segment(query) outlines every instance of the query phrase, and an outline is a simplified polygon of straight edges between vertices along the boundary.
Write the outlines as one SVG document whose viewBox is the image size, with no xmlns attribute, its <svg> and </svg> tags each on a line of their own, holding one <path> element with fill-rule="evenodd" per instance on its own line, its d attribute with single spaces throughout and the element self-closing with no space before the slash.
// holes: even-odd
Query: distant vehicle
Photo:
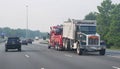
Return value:
<svg viewBox="0 0 120 69">
<path fill-rule="evenodd" d="M 52 47 L 53 47 L 57 50 L 61 50 L 64 49 L 63 46 L 62 38 L 62 34 L 63 30 L 62 32 L 63 28 L 60 26 L 52 26 L 50 27 L 51 31 L 50 29 L 49 39 L 50 37 L 48 49 Z"/>
<path fill-rule="evenodd" d="M 46 38 L 47 37 L 43 36 L 43 40 L 46 40 Z"/>
<path fill-rule="evenodd" d="M 23 45 L 28 45 L 28 44 L 27 40 L 22 40 L 21 43 Z"/>
<path fill-rule="evenodd" d="M 28 43 L 32 44 L 33 40 L 32 39 L 28 39 L 27 42 Z"/>
<path fill-rule="evenodd" d="M 39 36 L 38 38 L 36 35 L 35 40 L 39 40 Z"/>
<path fill-rule="evenodd" d="M 5 50 L 7 53 L 8 49 L 18 49 L 18 51 L 21 51 L 21 45 L 19 37 L 8 37 L 8 39 L 5 45 Z"/>
</svg>

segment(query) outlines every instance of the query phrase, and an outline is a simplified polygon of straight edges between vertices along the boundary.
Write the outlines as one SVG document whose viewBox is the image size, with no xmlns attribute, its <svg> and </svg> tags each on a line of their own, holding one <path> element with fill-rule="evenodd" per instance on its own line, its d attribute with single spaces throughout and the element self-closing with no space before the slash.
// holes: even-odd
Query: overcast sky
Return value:
<svg viewBox="0 0 120 69">
<path fill-rule="evenodd" d="M 6 27 L 15 28 L 13 29 L 19 28 L 26 29 L 26 5 L 28 5 L 28 26 L 29 26 L 28 28 L 32 30 L 39 30 L 43 32 L 49 32 L 49 27 L 55 25 L 64 23 L 62 22 L 68 19 L 68 18 L 79 19 L 83 19 L 85 15 L 92 11 L 97 11 L 97 6 L 100 5 L 103 0 L 0 0 L 0 27 Z M 120 0 L 112 0 L 114 4 L 115 3 L 120 3 Z"/>
</svg>

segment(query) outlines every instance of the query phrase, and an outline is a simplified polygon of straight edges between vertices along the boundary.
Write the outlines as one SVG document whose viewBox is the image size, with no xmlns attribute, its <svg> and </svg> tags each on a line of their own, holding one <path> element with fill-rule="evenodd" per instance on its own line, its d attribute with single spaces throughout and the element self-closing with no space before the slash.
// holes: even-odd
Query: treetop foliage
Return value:
<svg viewBox="0 0 120 69">
<path fill-rule="evenodd" d="M 90 20 L 88 19 L 92 20 L 95 19 L 93 20 L 97 20 L 97 32 L 101 35 L 101 39 L 106 41 L 107 42 L 107 46 L 110 47 L 111 46 L 115 46 L 120 48 L 120 4 L 113 4 L 111 0 L 103 0 L 103 1 L 100 6 L 97 6 L 98 10 L 97 14 L 94 14 L 94 12 L 91 12 L 87 15 L 85 17 L 86 20 Z M 94 17 L 96 18 L 93 18 Z"/>
<path fill-rule="evenodd" d="M 12 36 L 16 36 L 24 38 L 26 37 L 26 29 L 12 29 L 8 27 L 4 27 L 6 28 L 0 28 L 0 34 L 5 33 L 3 34 L 7 37 Z M 30 30 L 28 30 L 28 38 L 35 38 L 37 36 L 41 38 L 44 36 L 46 36 L 46 33 L 41 32 L 38 30 L 34 31 Z"/>
</svg>

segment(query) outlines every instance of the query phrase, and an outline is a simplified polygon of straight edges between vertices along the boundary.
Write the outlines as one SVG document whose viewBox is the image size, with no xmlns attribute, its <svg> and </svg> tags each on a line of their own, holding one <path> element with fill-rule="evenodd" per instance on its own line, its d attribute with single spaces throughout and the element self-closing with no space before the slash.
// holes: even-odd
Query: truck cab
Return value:
<svg viewBox="0 0 120 69">
<path fill-rule="evenodd" d="M 52 47 L 56 49 L 57 50 L 61 50 L 63 47 L 62 36 L 63 30 L 62 26 L 56 25 L 58 26 L 54 26 L 50 27 L 50 31 L 51 30 L 49 35 L 50 37 L 49 45 L 48 48 L 51 48 Z"/>
<path fill-rule="evenodd" d="M 101 42 L 100 37 L 100 36 L 96 31 L 96 25 L 97 27 L 96 22 L 95 20 L 77 20 L 74 19 L 64 22 L 63 27 L 63 44 L 66 49 L 75 49 L 77 53 L 77 54 L 81 55 L 86 52 L 97 52 L 97 51 L 101 54 L 99 55 L 104 55 L 105 53 L 105 49 L 106 47 L 102 45 L 101 46 L 100 40 Z"/>
</svg>

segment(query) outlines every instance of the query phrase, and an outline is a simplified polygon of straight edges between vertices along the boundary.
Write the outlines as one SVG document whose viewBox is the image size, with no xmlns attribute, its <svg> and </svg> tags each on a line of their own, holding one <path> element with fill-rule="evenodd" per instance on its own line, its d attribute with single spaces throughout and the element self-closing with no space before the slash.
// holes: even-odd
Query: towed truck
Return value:
<svg viewBox="0 0 120 69">
<path fill-rule="evenodd" d="M 64 22 L 62 26 L 62 31 L 60 35 L 61 35 L 61 38 L 60 39 L 62 43 L 61 42 L 62 46 L 61 44 L 60 46 L 58 41 L 57 43 L 53 41 L 53 43 L 55 43 L 54 47 L 61 50 L 76 50 L 76 53 L 79 55 L 81 55 L 87 52 L 99 52 L 100 55 L 105 55 L 106 47 L 107 46 L 102 44 L 104 44 L 102 40 L 101 42 L 100 36 L 97 32 L 96 34 L 96 25 L 97 25 L 95 20 L 81 20 L 69 19 L 69 20 Z M 59 38 L 57 38 L 58 40 L 59 42 Z M 52 45 L 47 46 L 49 47 Z M 54 38 L 53 36 L 52 39 Z"/>
<path fill-rule="evenodd" d="M 49 43 L 48 49 L 50 49 L 52 47 L 56 49 L 57 50 L 62 50 L 63 48 L 62 35 L 63 29 L 61 24 L 61 26 L 59 25 L 55 26 L 51 26 L 50 29 L 49 40 L 50 38 Z"/>
</svg>

